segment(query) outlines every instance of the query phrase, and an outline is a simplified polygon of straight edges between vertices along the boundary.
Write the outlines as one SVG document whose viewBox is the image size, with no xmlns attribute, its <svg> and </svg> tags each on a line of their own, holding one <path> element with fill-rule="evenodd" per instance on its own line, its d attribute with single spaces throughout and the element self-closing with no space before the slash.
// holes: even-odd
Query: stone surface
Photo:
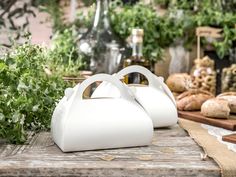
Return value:
<svg viewBox="0 0 236 177">
<path fill-rule="evenodd" d="M 220 169 L 212 159 L 208 158 L 204 160 L 201 160 L 201 153 L 204 153 L 200 147 L 189 137 L 185 131 L 178 126 L 176 126 L 169 129 L 159 129 L 155 130 L 155 134 L 151 145 L 147 147 L 140 147 L 94 151 L 79 152 L 71 153 L 63 153 L 53 142 L 49 132 L 44 132 L 34 135 L 30 134 L 28 145 L 18 145 L 0 144 L 0 176 L 69 176 L 110 177 L 133 176 L 138 177 L 143 176 L 147 177 L 168 176 L 206 176 L 210 177 L 215 176 L 220 176 Z"/>
</svg>

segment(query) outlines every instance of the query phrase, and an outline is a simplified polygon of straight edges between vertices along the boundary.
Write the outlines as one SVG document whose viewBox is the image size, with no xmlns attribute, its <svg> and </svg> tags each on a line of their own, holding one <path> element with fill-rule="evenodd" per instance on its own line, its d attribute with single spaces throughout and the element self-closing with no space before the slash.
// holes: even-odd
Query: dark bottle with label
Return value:
<svg viewBox="0 0 236 177">
<path fill-rule="evenodd" d="M 89 62 L 89 68 L 94 74 L 104 72 L 102 73 L 107 73 L 112 74 L 116 72 L 122 67 L 123 59 L 127 50 L 126 45 L 120 38 L 116 36 L 112 30 L 110 23 L 109 14 L 109 0 L 96 0 L 96 9 L 92 27 L 82 36 L 79 42 L 79 49 L 86 57 Z"/>
<path fill-rule="evenodd" d="M 143 29 L 133 29 L 132 32 L 132 56 L 124 60 L 123 65 L 123 67 L 125 67 L 133 65 L 139 65 L 143 66 L 148 69 L 151 70 L 151 65 L 150 61 L 144 58 L 143 55 L 142 51 L 143 45 L 143 37 L 144 33 Z M 137 73 L 132 73 L 130 74 L 123 79 L 125 79 L 125 83 L 130 84 L 147 84 L 147 81 L 145 77 L 144 76 Z"/>
</svg>

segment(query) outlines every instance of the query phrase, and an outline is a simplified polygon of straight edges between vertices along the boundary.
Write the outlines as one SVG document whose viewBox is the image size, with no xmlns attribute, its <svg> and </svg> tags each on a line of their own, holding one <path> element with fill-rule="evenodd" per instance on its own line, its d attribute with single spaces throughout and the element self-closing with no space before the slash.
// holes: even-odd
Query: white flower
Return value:
<svg viewBox="0 0 236 177">
<path fill-rule="evenodd" d="M 38 111 L 39 107 L 39 105 L 35 105 L 34 107 L 33 105 L 32 111 L 34 112 Z"/>
<path fill-rule="evenodd" d="M 0 121 L 4 119 L 5 117 L 3 113 L 0 113 Z"/>
<path fill-rule="evenodd" d="M 15 123 L 19 121 L 21 116 L 22 115 L 18 112 L 15 112 L 12 117 L 13 122 Z"/>
</svg>

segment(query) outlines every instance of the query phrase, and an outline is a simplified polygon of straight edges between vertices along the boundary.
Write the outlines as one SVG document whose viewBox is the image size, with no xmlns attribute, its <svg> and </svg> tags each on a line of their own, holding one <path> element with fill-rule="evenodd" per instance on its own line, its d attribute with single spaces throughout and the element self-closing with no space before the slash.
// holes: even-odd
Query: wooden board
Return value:
<svg viewBox="0 0 236 177">
<path fill-rule="evenodd" d="M 202 160 L 200 155 L 205 153 L 184 130 L 177 125 L 170 128 L 157 129 L 156 128 L 151 146 L 107 150 L 64 153 L 54 144 L 50 132 L 43 132 L 29 137 L 27 145 L 20 145 L 0 144 L 0 176 L 35 176 L 33 177 L 41 176 L 68 176 L 91 177 L 166 177 L 170 176 L 181 177 L 203 176 L 212 177 L 220 177 L 221 173 L 220 169 L 213 159 L 209 158 Z"/>
<path fill-rule="evenodd" d="M 201 114 L 199 111 L 197 112 L 182 111 L 178 111 L 178 113 L 179 117 L 190 120 L 206 124 L 222 128 L 234 131 L 236 131 L 236 116 L 234 115 L 230 116 L 230 118 L 228 119 L 219 119 L 209 118 L 202 115 Z"/>
<path fill-rule="evenodd" d="M 231 135 L 226 135 L 222 137 L 222 140 L 228 142 L 236 144 L 236 134 L 229 134 Z"/>
</svg>

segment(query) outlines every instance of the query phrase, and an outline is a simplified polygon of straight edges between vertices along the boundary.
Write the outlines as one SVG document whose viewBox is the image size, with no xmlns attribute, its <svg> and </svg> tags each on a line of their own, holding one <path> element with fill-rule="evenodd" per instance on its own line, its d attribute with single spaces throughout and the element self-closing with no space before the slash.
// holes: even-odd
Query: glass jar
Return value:
<svg viewBox="0 0 236 177">
<path fill-rule="evenodd" d="M 112 74 L 116 72 L 121 68 L 123 63 L 122 59 L 125 58 L 125 54 L 127 50 L 126 44 L 118 37 L 114 33 L 112 29 L 110 24 L 109 13 L 109 0 L 96 0 L 96 9 L 92 27 L 80 38 L 79 45 L 79 49 L 86 57 L 89 62 L 89 68 L 94 74 L 103 72 L 104 73 Z"/>
<path fill-rule="evenodd" d="M 232 64 L 229 68 L 224 68 L 222 72 L 222 92 L 235 91 L 236 91 L 236 64 Z"/>
<path fill-rule="evenodd" d="M 215 95 L 216 91 L 216 72 L 214 69 L 214 61 L 212 60 L 207 56 L 202 59 L 197 59 L 194 61 L 195 65 L 193 67 L 191 71 L 192 80 L 192 84 L 191 88 L 204 90 L 207 91 L 208 91 Z"/>
</svg>

